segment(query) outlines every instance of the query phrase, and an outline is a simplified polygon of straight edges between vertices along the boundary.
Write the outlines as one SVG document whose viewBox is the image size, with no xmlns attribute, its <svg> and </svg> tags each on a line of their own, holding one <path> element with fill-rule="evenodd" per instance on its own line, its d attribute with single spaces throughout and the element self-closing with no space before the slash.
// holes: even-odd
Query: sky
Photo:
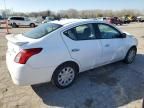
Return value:
<svg viewBox="0 0 144 108">
<path fill-rule="evenodd" d="M 101 9 L 105 10 L 109 9 L 113 10 L 130 9 L 144 10 L 144 0 L 5 0 L 6 6 L 7 9 L 11 9 L 12 11 L 19 12 L 32 12 L 48 10 L 54 11 L 56 12 L 60 10 L 73 9 L 81 10 L 92 9 Z M 0 9 L 4 9 L 5 5 L 4 4 L 4 0 L 0 0 Z"/>
</svg>

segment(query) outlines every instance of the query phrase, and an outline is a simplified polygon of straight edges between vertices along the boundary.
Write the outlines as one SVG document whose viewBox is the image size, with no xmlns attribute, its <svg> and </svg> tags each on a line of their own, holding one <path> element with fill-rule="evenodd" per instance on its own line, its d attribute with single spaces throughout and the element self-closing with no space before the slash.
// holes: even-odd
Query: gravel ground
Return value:
<svg viewBox="0 0 144 108">
<path fill-rule="evenodd" d="M 139 41 L 138 52 L 135 62 L 133 64 L 127 65 L 121 62 L 119 62 L 108 65 L 88 71 L 84 73 L 80 74 L 74 85 L 69 88 L 62 90 L 56 88 L 50 83 L 41 84 L 32 86 L 17 86 L 13 84 L 9 75 L 5 64 L 6 42 L 5 38 L 4 38 L 6 30 L 0 28 L 0 108 L 57 108 L 61 107 L 70 108 L 123 108 L 142 108 L 142 99 L 144 96 L 144 39 L 144 24 L 137 23 L 121 26 L 119 28 L 132 34 L 136 36 Z M 10 29 L 10 33 L 18 33 L 26 31 L 31 28 L 18 28 L 16 29 Z"/>
</svg>

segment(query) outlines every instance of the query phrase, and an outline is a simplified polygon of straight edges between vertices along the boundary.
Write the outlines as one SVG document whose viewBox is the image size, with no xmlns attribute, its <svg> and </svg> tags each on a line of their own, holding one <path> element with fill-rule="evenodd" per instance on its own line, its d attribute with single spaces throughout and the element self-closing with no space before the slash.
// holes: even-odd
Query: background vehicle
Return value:
<svg viewBox="0 0 144 108">
<path fill-rule="evenodd" d="M 111 24 L 122 25 L 123 23 L 124 22 L 117 17 L 112 17 L 114 18 L 110 18 L 110 22 Z"/>
<path fill-rule="evenodd" d="M 6 19 L 4 19 L 1 15 L 0 18 L 0 27 L 1 25 L 1 24 L 5 24 L 6 23 Z"/>
<path fill-rule="evenodd" d="M 122 16 L 122 20 L 124 24 L 128 24 L 133 21 L 132 20 L 131 16 L 127 15 L 126 14 L 123 18 Z"/>
<path fill-rule="evenodd" d="M 8 24 L 15 28 L 21 26 L 26 26 L 35 27 L 39 24 L 35 22 L 26 17 L 16 16 L 12 16 L 14 17 L 9 17 L 8 20 Z"/>
<path fill-rule="evenodd" d="M 131 16 L 132 22 L 137 22 L 137 17 L 135 16 Z"/>
<path fill-rule="evenodd" d="M 60 20 L 62 18 L 58 17 L 47 17 L 41 22 L 44 23 L 45 23 L 56 20 Z"/>
<path fill-rule="evenodd" d="M 107 21 L 111 18 L 109 17 L 100 17 L 96 18 L 96 20 L 100 21 L 109 22 Z"/>
<path fill-rule="evenodd" d="M 42 23 L 46 23 L 50 21 L 54 21 L 56 19 L 53 17 L 46 17 L 44 21 L 42 21 Z"/>
<path fill-rule="evenodd" d="M 39 83 L 48 82 L 52 81 L 57 87 L 61 88 L 65 88 L 71 85 L 75 80 L 78 74 L 78 73 L 101 66 L 107 64 L 121 60 L 122 60 L 126 63 L 132 63 L 136 55 L 137 49 L 137 41 L 132 35 L 124 33 L 112 25 L 94 20 L 75 19 L 69 20 L 65 20 L 55 21 L 48 23 L 43 24 L 39 26 L 31 31 L 23 34 L 15 35 L 11 34 L 6 36 L 8 43 L 8 50 L 6 56 L 6 61 L 8 69 L 15 84 L 20 85 L 30 85 Z"/>
<path fill-rule="evenodd" d="M 140 16 L 138 17 L 137 18 L 138 22 L 144 22 L 144 16 Z"/>
</svg>

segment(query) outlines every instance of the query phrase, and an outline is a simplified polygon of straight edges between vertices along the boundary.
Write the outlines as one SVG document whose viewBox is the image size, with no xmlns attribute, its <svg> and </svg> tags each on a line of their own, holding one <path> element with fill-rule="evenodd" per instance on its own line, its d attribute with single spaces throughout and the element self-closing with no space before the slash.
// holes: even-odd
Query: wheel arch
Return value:
<svg viewBox="0 0 144 108">
<path fill-rule="evenodd" d="M 76 68 L 79 73 L 79 71 L 80 67 L 77 62 L 70 60 L 71 61 L 66 61 L 57 66 L 55 70 L 56 70 L 61 66 L 67 64 L 73 64 Z M 55 72 L 55 71 L 54 70 L 54 72 Z"/>
<path fill-rule="evenodd" d="M 31 22 L 29 25 L 30 27 L 33 23 L 35 27 L 36 26 L 34 22 Z"/>
<path fill-rule="evenodd" d="M 74 61 L 66 61 L 64 62 L 57 66 L 57 67 L 54 71 L 52 75 L 51 80 L 52 84 L 53 84 L 59 88 L 63 89 L 64 88 L 69 87 L 74 81 L 77 76 L 79 71 L 78 72 L 79 68 L 78 64 Z M 57 77 L 58 73 L 57 74 L 58 71 L 61 67 L 62 65 L 62 67 L 67 65 L 68 67 L 68 64 L 72 64 L 70 65 L 76 67 L 77 72 L 76 70 L 75 73 L 76 71 L 75 76 L 75 77 L 71 83 L 69 85 L 63 86 L 58 83 Z"/>
<path fill-rule="evenodd" d="M 127 53 L 130 49 L 135 48 L 136 50 L 137 53 L 137 46 L 136 45 L 132 45 L 128 50 Z"/>
<path fill-rule="evenodd" d="M 129 52 L 130 49 L 135 48 L 136 50 L 136 54 L 137 52 L 137 46 L 135 45 L 130 46 L 128 49 L 127 49 L 125 53 L 124 58 L 126 57 L 128 52 Z"/>
<path fill-rule="evenodd" d="M 66 64 L 74 64 L 72 65 L 76 66 L 77 72 L 79 73 L 80 68 L 77 62 L 70 60 L 71 61 L 66 61 L 57 66 L 55 70 L 54 70 L 52 75 L 51 80 L 52 81 L 54 73 L 55 73 L 57 69 L 60 69 L 58 68 Z"/>
<path fill-rule="evenodd" d="M 133 63 L 131 61 L 130 63 L 127 59 L 128 54 L 130 50 L 134 48 L 137 54 L 137 47 L 138 46 L 134 45 L 130 47 L 127 52 L 124 59 L 122 60 L 127 64 Z"/>
<path fill-rule="evenodd" d="M 12 25 L 15 23 L 13 22 L 9 23 Z"/>
</svg>

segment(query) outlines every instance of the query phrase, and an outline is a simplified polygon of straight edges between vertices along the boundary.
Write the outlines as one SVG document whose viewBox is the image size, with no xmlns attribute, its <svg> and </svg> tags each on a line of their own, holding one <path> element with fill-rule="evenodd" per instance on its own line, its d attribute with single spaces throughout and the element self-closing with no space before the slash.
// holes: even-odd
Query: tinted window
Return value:
<svg viewBox="0 0 144 108">
<path fill-rule="evenodd" d="M 14 20 L 14 17 L 11 17 L 13 18 L 11 18 L 9 19 Z"/>
<path fill-rule="evenodd" d="M 22 17 L 13 17 L 9 19 L 13 20 L 24 20 L 24 18 Z"/>
<path fill-rule="evenodd" d="M 27 37 L 31 38 L 36 39 L 40 38 L 54 31 L 62 26 L 62 25 L 50 23 L 47 23 L 43 24 L 39 26 L 28 32 L 24 33 L 24 36 Z"/>
<path fill-rule="evenodd" d="M 92 24 L 84 24 L 86 25 L 81 25 L 73 28 L 64 32 L 65 35 L 74 40 L 88 40 L 95 39 L 94 31 L 93 28 Z"/>
<path fill-rule="evenodd" d="M 98 24 L 99 32 L 100 30 L 101 39 L 106 39 L 119 38 L 120 36 L 120 32 L 114 28 L 106 24 Z"/>
</svg>

